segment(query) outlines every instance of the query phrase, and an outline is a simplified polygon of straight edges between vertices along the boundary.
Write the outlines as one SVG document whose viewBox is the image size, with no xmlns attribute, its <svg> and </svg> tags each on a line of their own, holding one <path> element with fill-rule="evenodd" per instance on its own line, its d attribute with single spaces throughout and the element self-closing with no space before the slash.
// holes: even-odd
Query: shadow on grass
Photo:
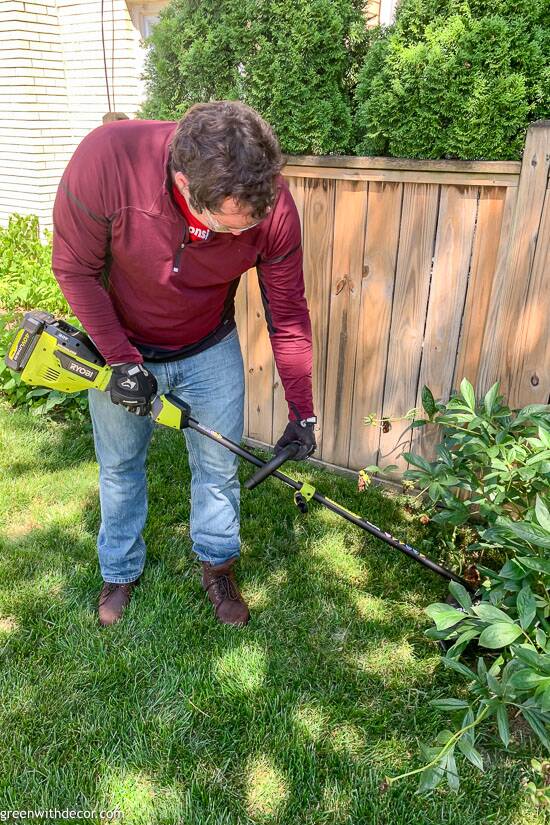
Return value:
<svg viewBox="0 0 550 825">
<path fill-rule="evenodd" d="M 0 777 L 0 808 L 48 806 L 82 808 L 122 806 L 125 823 L 432 823 L 447 823 L 515 822 L 521 807 L 518 770 L 505 758 L 496 758 L 485 777 L 466 771 L 466 787 L 455 797 L 442 789 L 428 800 L 411 795 L 415 786 L 406 781 L 382 795 L 378 790 L 382 777 L 416 765 L 417 737 L 429 741 L 446 720 L 433 716 L 426 701 L 447 692 L 449 676 L 436 671 L 438 653 L 421 635 L 427 621 L 420 608 L 447 591 L 444 583 L 342 520 L 314 507 L 306 518 L 295 510 L 290 492 L 273 480 L 242 496 L 243 551 L 239 579 L 252 607 L 253 621 L 242 630 L 217 625 L 201 588 L 187 530 L 189 477 L 181 435 L 157 433 L 149 459 L 150 515 L 146 531 L 148 561 L 143 579 L 121 624 L 102 630 L 97 626 L 95 603 L 100 585 L 95 546 L 99 511 L 95 494 L 86 499 L 78 529 L 55 524 L 3 541 L 0 574 L 0 647 L 3 663 L 0 681 L 3 771 Z M 375 489 L 360 497 L 349 482 L 321 473 L 308 473 L 325 493 L 396 533 L 403 527 L 396 506 Z M 69 451 L 79 436 L 68 428 L 61 441 Z M 67 466 L 58 455 L 47 472 Z M 90 461 L 90 444 L 82 460 Z"/>
</svg>

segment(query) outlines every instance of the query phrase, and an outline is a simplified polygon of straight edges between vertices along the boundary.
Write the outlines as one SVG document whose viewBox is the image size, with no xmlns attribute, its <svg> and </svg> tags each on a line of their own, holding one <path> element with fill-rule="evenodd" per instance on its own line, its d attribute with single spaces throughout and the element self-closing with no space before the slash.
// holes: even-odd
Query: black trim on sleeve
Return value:
<svg viewBox="0 0 550 825">
<path fill-rule="evenodd" d="M 67 187 L 62 180 L 59 185 L 60 187 L 71 201 L 76 204 L 78 208 L 84 212 L 95 221 L 104 225 L 110 223 L 109 219 L 104 216 L 97 215 L 87 208 Z"/>
<path fill-rule="evenodd" d="M 276 333 L 277 331 L 273 324 L 271 312 L 269 306 L 269 302 L 266 290 L 265 285 L 262 279 L 260 267 L 258 263 L 256 267 L 257 270 L 258 280 L 264 312 L 267 325 L 268 332 L 270 336 Z"/>
<path fill-rule="evenodd" d="M 269 260 L 262 260 L 261 263 L 265 265 L 269 265 L 279 263 L 287 258 L 295 252 L 301 248 L 301 242 L 300 242 L 288 252 L 283 255 L 273 259 Z"/>
<path fill-rule="evenodd" d="M 297 422 L 298 421 L 302 420 L 302 417 L 297 407 L 296 406 L 293 402 L 289 402 L 289 405 L 293 412 L 296 417 Z"/>
</svg>

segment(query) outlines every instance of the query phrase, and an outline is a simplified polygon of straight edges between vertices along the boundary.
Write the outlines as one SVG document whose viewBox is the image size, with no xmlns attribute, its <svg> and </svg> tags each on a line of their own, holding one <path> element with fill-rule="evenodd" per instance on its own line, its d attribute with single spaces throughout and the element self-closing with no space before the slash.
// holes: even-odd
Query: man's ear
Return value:
<svg viewBox="0 0 550 825">
<path fill-rule="evenodd" d="M 174 172 L 173 178 L 179 189 L 183 188 L 188 189 L 188 180 L 186 176 L 181 172 Z"/>
</svg>

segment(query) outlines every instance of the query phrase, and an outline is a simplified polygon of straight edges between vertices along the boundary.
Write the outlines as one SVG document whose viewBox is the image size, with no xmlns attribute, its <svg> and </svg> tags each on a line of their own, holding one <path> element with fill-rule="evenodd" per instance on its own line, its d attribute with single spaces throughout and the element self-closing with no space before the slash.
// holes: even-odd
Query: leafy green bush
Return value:
<svg viewBox="0 0 550 825">
<path fill-rule="evenodd" d="M 510 409 L 499 394 L 498 382 L 478 401 L 471 384 L 464 378 L 459 392 L 446 403 L 436 402 L 429 388 L 423 387 L 422 398 L 426 419 L 415 417 L 409 428 L 439 425 L 442 435 L 435 462 L 410 452 L 402 454 L 414 468 L 405 472 L 407 483 L 420 487 L 419 496 L 427 496 L 431 522 L 448 544 L 448 530 L 467 529 L 477 540 L 466 548 L 506 559 L 498 571 L 476 564 L 480 584 L 475 597 L 461 585 L 451 581 L 449 588 L 453 603 L 434 603 L 425 610 L 436 626 L 427 631 L 428 638 L 449 643 L 442 663 L 467 679 L 468 698 L 446 698 L 432 702 L 434 708 L 452 714 L 453 728 L 441 730 L 433 747 L 422 746 L 423 766 L 386 780 L 389 784 L 408 776 L 420 774 L 419 791 L 428 792 L 445 779 L 453 791 L 460 786 L 457 757 L 483 770 L 483 757 L 478 744 L 495 731 L 506 748 L 514 750 L 510 721 L 522 717 L 547 752 L 550 748 L 550 405 L 529 405 L 518 411 Z M 527 790 L 538 804 L 550 806 L 550 794 L 535 781 L 530 781 Z M 484 651 L 473 670 L 460 660 L 475 644 Z M 533 760 L 533 771 L 543 776 L 543 763 Z M 362 473 L 381 470 L 373 465 Z M 494 650 L 492 661 L 484 661 Z M 372 415 L 367 423 L 375 423 Z"/>
<path fill-rule="evenodd" d="M 360 72 L 356 95 L 356 113 L 357 153 L 428 158 L 498 159 L 520 159 L 528 122 L 550 115 L 550 32 L 547 0 L 401 0 L 395 26 L 376 33 Z"/>
<path fill-rule="evenodd" d="M 433 543 L 463 563 L 465 547 L 472 558 L 477 556 L 481 546 L 476 542 L 481 531 L 494 524 L 498 517 L 531 518 L 537 494 L 545 497 L 550 495 L 550 405 L 529 405 L 520 410 L 513 411 L 505 404 L 496 383 L 479 402 L 470 383 L 464 378 L 459 393 L 454 394 L 446 404 L 435 401 L 429 388 L 423 387 L 422 396 L 425 418 L 414 408 L 399 420 L 411 421 L 403 434 L 414 428 L 438 425 L 442 439 L 436 449 L 437 458 L 431 462 L 416 453 L 406 452 L 402 454 L 412 467 L 403 474 L 403 485 L 407 492 L 399 499 L 408 511 L 419 511 L 421 522 L 434 526 L 431 536 L 419 542 L 419 549 L 433 552 Z M 370 465 L 360 472 L 361 486 L 369 483 L 369 473 L 389 473 L 395 466 L 382 467 Z M 366 424 L 383 427 L 386 420 L 380 421 L 372 414 L 363 419 Z M 417 493 L 409 492 L 416 487 Z"/>
<path fill-rule="evenodd" d="M 179 119 L 192 103 L 222 99 L 239 99 L 257 109 L 274 126 L 284 152 L 321 154 L 350 151 L 352 143 L 352 95 L 360 58 L 367 38 L 361 0 L 268 0 L 260 4 L 252 0 L 229 0 L 222 4 L 213 0 L 173 0 L 162 13 L 152 35 L 146 73 L 148 97 L 141 114 L 146 118 Z"/>
<path fill-rule="evenodd" d="M 437 459 L 431 462 L 408 451 L 402 455 L 415 469 L 405 471 L 404 477 L 414 482 L 429 498 L 428 510 L 433 521 L 443 525 L 459 526 L 468 523 L 481 528 L 494 524 L 498 516 L 511 515 L 515 518 L 530 518 L 533 514 L 537 494 L 550 496 L 550 406 L 531 404 L 515 412 L 504 404 L 497 382 L 486 394 L 481 403 L 476 400 L 472 385 L 464 378 L 460 391 L 445 404 L 435 402 L 429 388 L 423 388 L 423 406 L 429 418 L 413 421 L 412 428 L 435 424 L 441 426 L 442 440 L 437 447 Z M 468 498 L 459 497 L 459 489 L 467 491 Z"/>
<path fill-rule="evenodd" d="M 436 625 L 426 633 L 431 639 L 450 639 L 454 642 L 443 659 L 444 664 L 466 678 L 470 699 L 447 698 L 431 702 L 435 708 L 453 714 L 454 730 L 445 729 L 438 735 L 436 746 L 421 750 L 427 763 L 424 767 L 408 774 L 420 773 L 420 791 L 428 791 L 437 786 L 445 777 L 452 790 L 459 789 L 459 778 L 455 756 L 460 755 L 483 771 L 483 758 L 476 745 L 485 735 L 480 723 L 492 722 L 504 746 L 509 749 L 511 743 L 510 718 L 523 717 L 546 751 L 550 752 L 550 585 L 550 512 L 545 502 L 537 496 L 533 521 L 516 522 L 502 517 L 498 519 L 498 535 L 493 528 L 484 532 L 483 539 L 493 542 L 498 541 L 511 556 L 498 573 L 481 567 L 487 577 L 481 589 L 481 602 L 475 603 L 462 585 L 451 583 L 449 588 L 461 609 L 446 603 L 431 604 L 426 611 Z M 474 641 L 487 651 L 500 651 L 488 667 L 483 656 L 478 657 L 475 671 L 459 661 L 466 647 Z"/>
<path fill-rule="evenodd" d="M 33 388 L 23 383 L 19 374 L 11 372 L 5 365 L 4 359 L 23 316 L 23 310 L 44 310 L 77 324 L 51 270 L 51 233 L 45 231 L 46 243 L 41 241 L 38 218 L 32 215 L 24 216 L 15 214 L 10 217 L 7 228 L 0 227 L 0 393 L 13 407 L 24 407 L 34 414 L 61 414 L 66 417 L 80 419 L 87 411 L 87 393 L 67 394 L 45 388 Z"/>
<path fill-rule="evenodd" d="M 46 243 L 41 242 L 38 218 L 34 215 L 24 216 L 12 214 L 6 228 L 0 227 L 0 307 L 7 310 L 18 309 L 40 309 L 65 316 L 71 311 L 53 275 L 51 268 L 51 232 L 45 231 Z"/>
</svg>

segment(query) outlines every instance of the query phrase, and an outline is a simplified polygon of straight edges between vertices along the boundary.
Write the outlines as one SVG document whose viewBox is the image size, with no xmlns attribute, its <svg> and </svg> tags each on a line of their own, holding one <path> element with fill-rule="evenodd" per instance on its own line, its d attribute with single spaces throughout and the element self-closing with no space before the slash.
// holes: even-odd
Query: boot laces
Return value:
<svg viewBox="0 0 550 825">
<path fill-rule="evenodd" d="M 129 589 L 127 584 L 123 584 L 107 582 L 105 584 L 106 586 L 103 592 L 102 597 L 102 604 L 106 598 L 118 588 L 124 588 Z"/>
<path fill-rule="evenodd" d="M 229 574 L 220 574 L 209 586 L 214 586 L 215 590 L 221 599 L 226 600 L 224 599 L 238 600 L 239 596 L 235 584 Z"/>
</svg>

